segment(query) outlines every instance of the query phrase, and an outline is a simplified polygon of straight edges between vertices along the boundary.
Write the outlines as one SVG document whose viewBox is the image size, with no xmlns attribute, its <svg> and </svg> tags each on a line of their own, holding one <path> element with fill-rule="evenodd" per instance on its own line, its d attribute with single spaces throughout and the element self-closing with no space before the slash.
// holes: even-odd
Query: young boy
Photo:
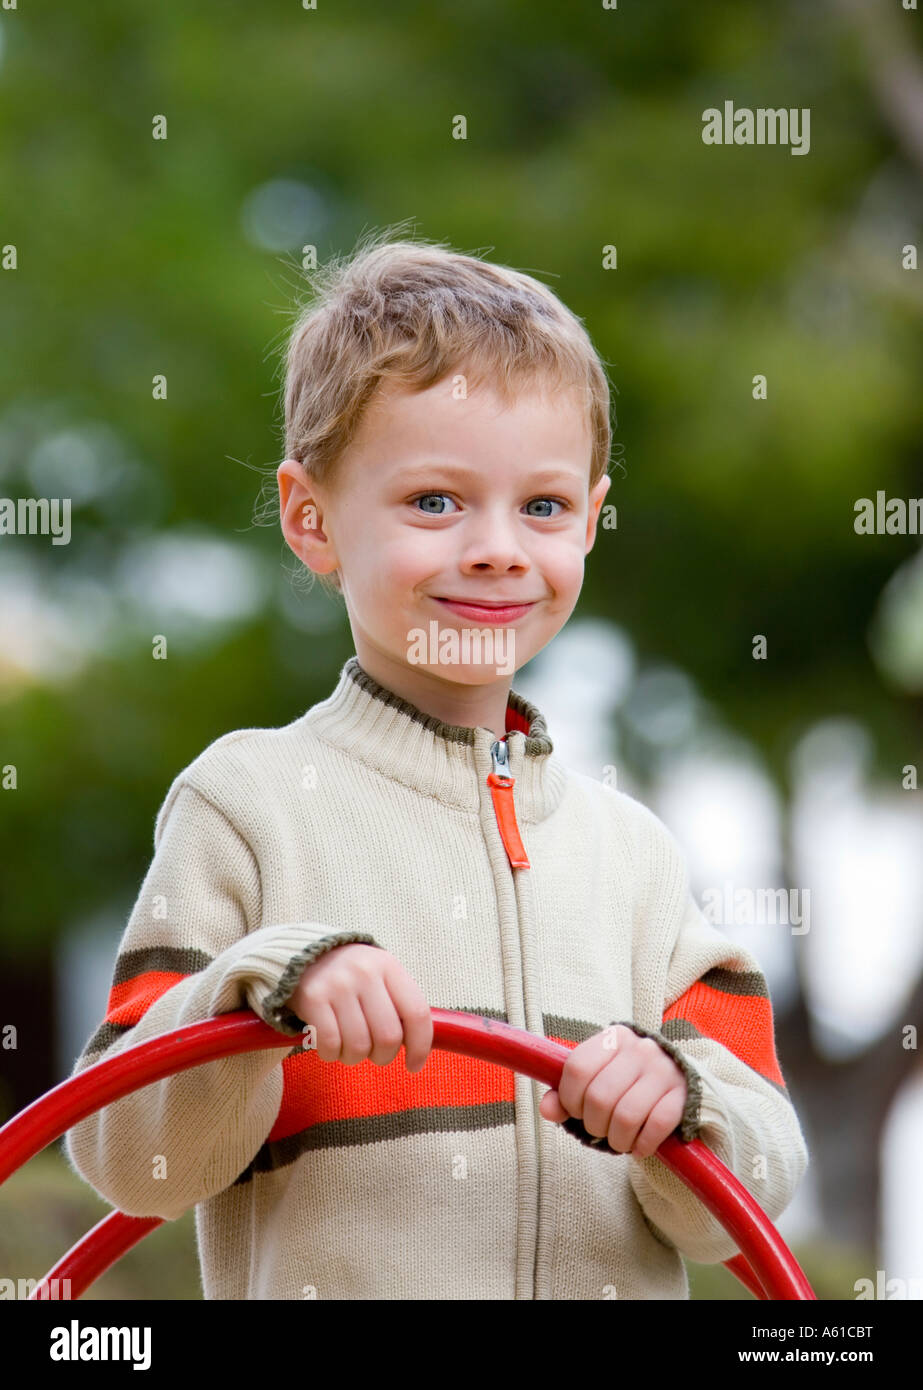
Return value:
<svg viewBox="0 0 923 1390">
<path fill-rule="evenodd" d="M 719 1262 L 735 1254 L 735 1242 L 654 1151 L 671 1132 L 702 1139 L 736 1174 L 773 1220 L 788 1204 L 808 1164 L 807 1149 L 777 1062 L 769 991 L 756 960 L 709 925 L 693 900 L 677 842 L 646 806 L 557 761 L 541 712 L 511 689 L 511 675 L 555 637 L 575 607 L 609 479 L 609 393 L 605 374 L 581 322 L 532 277 L 416 241 L 383 241 L 323 270 L 316 302 L 296 324 L 288 349 L 285 461 L 277 471 L 283 534 L 300 561 L 343 595 L 355 647 L 331 696 L 285 727 L 241 729 L 216 740 L 174 780 L 156 819 L 155 853 L 117 955 L 108 1012 L 74 1071 L 170 1029 L 247 1006 L 293 1039 L 291 1052 L 263 1051 L 205 1064 L 129 1095 L 71 1129 L 66 1146 L 77 1171 L 123 1212 L 174 1219 L 194 1204 L 204 1297 L 240 1299 L 688 1299 L 684 1260 Z M 572 1048 L 557 1092 L 495 1065 L 432 1049 L 432 1006 L 500 1019 Z"/>
</svg>

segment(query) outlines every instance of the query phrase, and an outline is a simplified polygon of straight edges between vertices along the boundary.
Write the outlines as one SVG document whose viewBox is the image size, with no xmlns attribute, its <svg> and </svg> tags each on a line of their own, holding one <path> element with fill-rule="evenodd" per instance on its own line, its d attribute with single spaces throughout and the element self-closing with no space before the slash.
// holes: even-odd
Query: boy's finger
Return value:
<svg viewBox="0 0 923 1390">
<path fill-rule="evenodd" d="M 408 1071 L 416 1072 L 422 1069 L 432 1049 L 434 1034 L 432 1012 L 416 983 L 401 970 L 388 980 L 388 986 L 391 999 L 402 1024 L 404 1033 L 405 1063 Z"/>
<path fill-rule="evenodd" d="M 544 1118 L 558 1123 L 568 1117 L 568 1111 L 561 1105 L 557 1090 L 552 1089 L 547 1092 L 540 1102 L 540 1112 Z"/>
</svg>

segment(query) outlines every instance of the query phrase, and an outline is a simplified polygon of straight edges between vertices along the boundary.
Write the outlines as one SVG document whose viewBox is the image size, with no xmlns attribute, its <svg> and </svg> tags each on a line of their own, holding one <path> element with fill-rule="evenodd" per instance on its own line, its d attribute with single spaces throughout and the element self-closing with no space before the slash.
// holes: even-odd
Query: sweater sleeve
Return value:
<svg viewBox="0 0 923 1390">
<path fill-rule="evenodd" d="M 653 1037 L 683 1071 L 687 1081 L 687 1101 L 677 1134 L 685 1142 L 698 1137 L 735 1175 L 773 1222 L 790 1202 L 809 1162 L 806 1143 L 777 1059 L 771 999 L 764 976 L 752 953 L 734 944 L 706 919 L 690 890 L 682 851 L 663 826 L 659 861 L 667 866 L 664 900 L 649 899 L 654 921 L 675 923 L 662 1000 L 654 1000 L 658 1012 L 644 1017 L 652 1002 L 640 983 L 635 997 L 636 1019 L 610 1021 L 624 1024 L 640 1035 Z M 725 1261 L 737 1253 L 736 1243 L 694 1193 L 653 1154 L 642 1160 L 629 1156 L 631 1186 L 655 1234 L 691 1260 L 705 1264 Z"/>
<path fill-rule="evenodd" d="M 303 1022 L 285 1006 L 306 965 L 336 946 L 355 942 L 379 946 L 372 936 L 311 921 L 261 925 L 260 871 L 251 847 L 225 814 L 180 775 L 156 817 L 154 856 L 118 948 L 106 1014 L 74 1065 L 72 1075 L 153 1037 L 214 1016 L 248 1008 L 299 1045 Z M 115 1207 L 128 1214 L 176 1220 L 187 1208 L 221 1192 L 246 1168 L 268 1136 L 282 1103 L 284 1047 L 236 1055 L 195 1066 L 119 1099 L 70 1128 L 64 1150 L 76 1171 Z"/>
</svg>

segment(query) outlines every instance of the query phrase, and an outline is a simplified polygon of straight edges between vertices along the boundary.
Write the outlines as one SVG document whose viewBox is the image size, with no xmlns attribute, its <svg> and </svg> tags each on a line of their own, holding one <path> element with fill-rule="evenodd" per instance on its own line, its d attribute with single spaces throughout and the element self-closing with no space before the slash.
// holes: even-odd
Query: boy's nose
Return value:
<svg viewBox="0 0 923 1390">
<path fill-rule="evenodd" d="M 495 522 L 484 525 L 478 532 L 467 537 L 463 550 L 463 557 L 474 569 L 483 569 L 484 565 L 497 569 L 508 570 L 512 565 L 528 569 L 530 562 L 528 554 L 508 522 Z"/>
</svg>

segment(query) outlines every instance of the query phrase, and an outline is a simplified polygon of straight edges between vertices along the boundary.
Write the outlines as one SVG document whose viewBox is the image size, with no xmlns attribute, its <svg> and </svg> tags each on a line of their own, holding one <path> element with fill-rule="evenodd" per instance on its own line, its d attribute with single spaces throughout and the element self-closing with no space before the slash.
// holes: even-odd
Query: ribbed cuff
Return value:
<svg viewBox="0 0 923 1390">
<path fill-rule="evenodd" d="M 304 1022 L 294 1012 L 287 1008 L 285 1002 L 294 991 L 306 966 L 338 946 L 349 944 L 367 944 L 384 950 L 369 934 L 357 932 L 343 932 L 329 935 L 310 942 L 291 959 L 274 989 L 260 1001 L 257 1011 L 263 1020 L 281 1032 L 300 1037 L 304 1031 Z"/>
<path fill-rule="evenodd" d="M 679 1137 L 685 1142 L 689 1142 L 696 1137 L 701 1127 L 702 1080 L 700 1074 L 677 1048 L 674 1043 L 659 1032 L 648 1031 L 629 1021 L 619 1021 L 608 1026 L 617 1026 L 617 1023 L 629 1028 L 639 1036 L 654 1039 L 674 1061 L 683 1073 L 687 1083 L 687 1096 L 681 1121 L 677 1128 Z"/>
<path fill-rule="evenodd" d="M 651 1032 L 629 1021 L 612 1021 L 608 1026 L 624 1026 L 630 1028 L 637 1036 L 654 1039 L 674 1061 L 683 1073 L 687 1083 L 687 1096 L 681 1121 L 674 1132 L 684 1143 L 696 1138 L 701 1126 L 700 1114 L 702 1097 L 701 1076 L 671 1041 L 658 1032 Z M 580 1119 L 573 1116 L 562 1122 L 561 1126 L 585 1145 L 619 1155 L 622 1151 L 612 1149 L 606 1136 L 593 1136 L 588 1132 Z"/>
</svg>

